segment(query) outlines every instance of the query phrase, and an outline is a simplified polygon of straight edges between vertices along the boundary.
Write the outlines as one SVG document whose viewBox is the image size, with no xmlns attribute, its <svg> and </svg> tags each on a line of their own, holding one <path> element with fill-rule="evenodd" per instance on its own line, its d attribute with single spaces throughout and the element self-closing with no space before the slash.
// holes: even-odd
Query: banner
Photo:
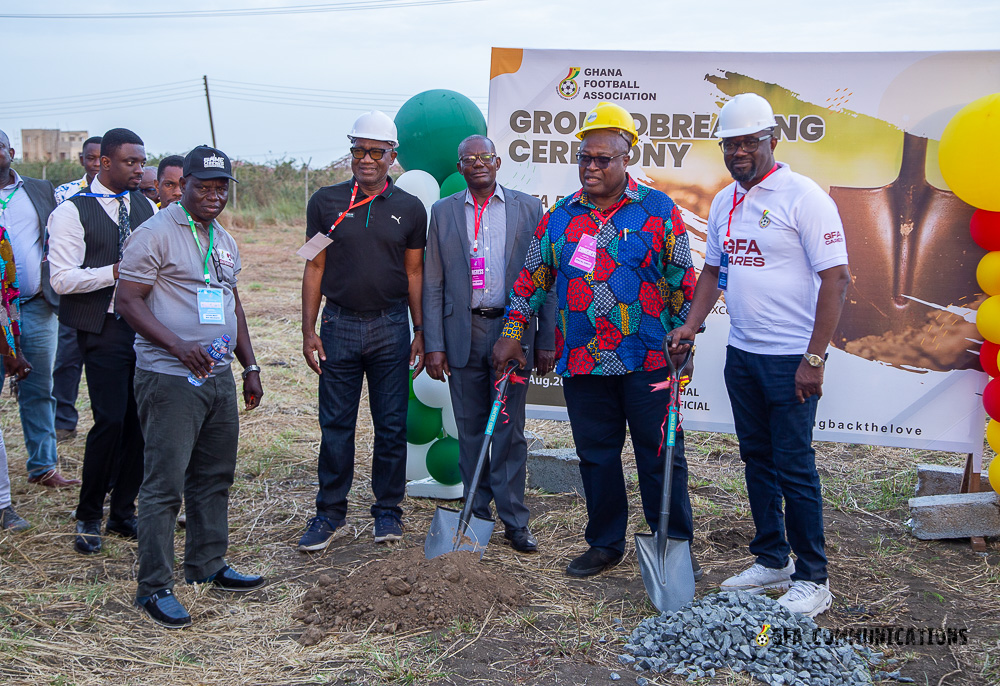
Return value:
<svg viewBox="0 0 1000 686">
<path fill-rule="evenodd" d="M 756 92 L 772 103 L 778 124 L 776 158 L 817 182 L 835 200 L 844 223 L 853 282 L 831 347 L 815 430 L 817 440 L 981 453 L 985 418 L 980 396 L 987 380 L 978 363 L 979 336 L 974 324 L 976 308 L 983 299 L 974 274 L 983 251 L 970 240 L 969 222 L 973 209 L 949 192 L 937 166 L 937 142 L 947 122 L 964 104 L 1000 89 L 1000 52 L 900 53 L 681 53 L 530 50 L 493 48 L 487 130 L 503 160 L 498 182 L 539 197 L 546 209 L 581 187 L 575 157 L 580 142 L 574 137 L 586 113 L 604 99 L 622 105 L 634 115 L 640 139 L 632 152 L 629 172 L 638 182 L 668 193 L 682 209 L 698 272 L 704 263 L 707 212 L 715 194 L 731 182 L 713 133 L 720 107 L 737 93 Z M 698 339 L 697 372 L 682 401 L 686 429 L 733 432 L 733 422 L 722 374 L 728 330 L 725 300 L 721 298 Z M 566 418 L 560 379 L 532 377 L 528 400 L 529 417 Z"/>
</svg>

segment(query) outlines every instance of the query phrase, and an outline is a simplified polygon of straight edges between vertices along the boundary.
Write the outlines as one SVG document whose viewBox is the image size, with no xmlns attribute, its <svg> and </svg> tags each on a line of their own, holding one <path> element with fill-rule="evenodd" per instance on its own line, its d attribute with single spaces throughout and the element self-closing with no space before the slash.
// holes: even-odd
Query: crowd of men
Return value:
<svg viewBox="0 0 1000 686">
<path fill-rule="evenodd" d="M 627 171 L 638 136 L 632 115 L 616 104 L 600 103 L 583 121 L 577 158 L 581 187 L 544 212 L 539 199 L 496 183 L 501 159 L 489 138 L 471 135 L 458 146 L 456 164 L 468 187 L 434 204 L 429 218 L 420 200 L 396 186 L 389 174 L 399 140 L 394 122 L 378 110 L 360 116 L 349 133 L 352 179 L 314 192 L 308 203 L 302 302 L 303 356 L 318 378 L 320 443 L 316 510 L 299 538 L 299 551 L 322 552 L 345 526 L 355 463 L 355 430 L 365 380 L 374 430 L 371 476 L 374 542 L 403 538 L 408 380 L 423 372 L 448 385 L 455 410 L 464 494 L 477 518 L 492 519 L 492 502 L 509 545 L 525 554 L 539 550 L 525 501 L 526 443 L 524 433 L 526 384 L 512 384 L 479 484 L 471 484 L 498 377 L 512 359 L 522 370 L 561 375 L 585 492 L 587 548 L 566 567 L 568 576 L 589 577 L 619 563 L 624 554 L 628 511 L 622 454 L 627 432 L 633 444 L 644 517 L 655 533 L 664 475 L 661 425 L 669 402 L 663 341 L 671 335 L 669 354 L 679 362 L 723 291 L 732 320 L 725 369 L 754 522 L 753 564 L 721 583 L 725 590 L 786 590 L 779 603 L 811 617 L 830 608 L 820 486 L 811 442 L 826 353 L 850 279 L 844 242 L 822 239 L 843 229 L 833 201 L 813 182 L 773 158 L 778 141 L 771 105 L 757 95 L 743 93 L 721 108 L 717 136 L 733 183 L 718 193 L 709 213 L 706 265 L 697 278 L 680 209 L 667 194 L 640 184 Z M 10 166 L 14 151 L 0 131 L 0 259 L 4 368 L 18 389 L 29 482 L 52 488 L 80 487 L 74 548 L 81 554 L 98 553 L 105 534 L 138 539 L 138 606 L 163 627 L 186 627 L 192 619 L 173 593 L 174 526 L 183 500 L 187 517 L 185 579 L 235 592 L 255 590 L 266 580 L 238 573 L 226 564 L 228 495 L 235 469 L 239 424 L 233 357 L 241 363 L 245 409 L 258 407 L 264 392 L 236 283 L 242 266 L 237 244 L 217 220 L 228 200 L 233 165 L 223 152 L 203 145 L 147 168 L 144 143 L 133 131 L 114 129 L 83 144 L 84 178 L 59 187 L 19 176 Z M 87 436 L 81 482 L 59 473 L 56 444 L 76 431 L 75 396 L 83 367 L 95 423 Z M 682 431 L 674 454 L 669 538 L 694 538 Z M 0 528 L 19 531 L 30 525 L 14 511 L 0 436 Z M 761 261 L 739 259 L 749 239 L 767 258 Z"/>
</svg>

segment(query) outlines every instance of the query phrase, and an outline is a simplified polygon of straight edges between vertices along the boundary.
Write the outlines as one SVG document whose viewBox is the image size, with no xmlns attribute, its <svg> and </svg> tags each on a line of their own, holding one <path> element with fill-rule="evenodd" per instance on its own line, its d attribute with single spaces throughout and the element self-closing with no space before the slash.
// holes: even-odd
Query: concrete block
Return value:
<svg viewBox="0 0 1000 686">
<path fill-rule="evenodd" d="M 543 490 L 552 493 L 576 493 L 582 496 L 584 493 L 582 481 L 579 470 L 580 461 L 573 447 L 566 449 L 546 449 L 529 451 L 527 462 L 527 487 Z"/>
<path fill-rule="evenodd" d="M 540 436 L 529 430 L 525 430 L 524 434 L 527 442 L 527 450 L 529 454 L 534 451 L 546 449 L 544 441 Z"/>
<path fill-rule="evenodd" d="M 923 496 L 956 494 L 960 492 L 964 468 L 927 464 L 917 465 L 917 472 L 918 478 L 915 496 Z M 984 472 L 980 476 L 980 485 L 979 492 L 989 492 L 993 490 L 989 482 L 988 473 Z"/>
<path fill-rule="evenodd" d="M 1000 499 L 993 490 L 983 493 L 956 494 L 915 497 L 909 500 L 911 534 L 923 540 L 958 538 L 966 538 L 974 536 L 995 537 L 1000 536 Z"/>
</svg>

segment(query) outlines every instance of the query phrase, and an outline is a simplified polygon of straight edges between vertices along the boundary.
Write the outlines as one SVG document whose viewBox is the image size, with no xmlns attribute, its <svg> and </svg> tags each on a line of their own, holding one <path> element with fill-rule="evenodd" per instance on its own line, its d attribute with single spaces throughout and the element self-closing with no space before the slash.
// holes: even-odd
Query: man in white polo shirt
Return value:
<svg viewBox="0 0 1000 686">
<path fill-rule="evenodd" d="M 831 607 L 823 527 L 821 487 L 812 446 L 812 432 L 823 380 L 826 350 L 839 319 L 850 278 L 842 224 L 834 202 L 816 183 L 774 160 L 776 125 L 770 104 L 757 94 L 740 94 L 721 109 L 717 134 L 727 168 L 735 180 L 715 197 L 708 218 L 706 259 L 686 323 L 672 332 L 676 350 L 681 352 L 680 340 L 692 339 L 724 289 L 730 324 L 725 373 L 756 532 L 748 548 L 757 558 L 752 566 L 722 583 L 721 589 L 761 593 L 769 589 L 789 589 L 778 601 L 794 612 L 813 617 Z"/>
</svg>

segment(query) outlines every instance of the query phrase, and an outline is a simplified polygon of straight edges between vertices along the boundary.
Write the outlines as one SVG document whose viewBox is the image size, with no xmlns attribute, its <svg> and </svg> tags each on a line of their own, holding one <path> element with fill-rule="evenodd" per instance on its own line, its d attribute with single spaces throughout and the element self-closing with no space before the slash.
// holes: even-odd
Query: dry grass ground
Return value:
<svg viewBox="0 0 1000 686">
<path fill-rule="evenodd" d="M 235 229 L 245 265 L 240 288 L 263 373 L 266 396 L 259 410 L 243 415 L 239 465 L 231 499 L 229 562 L 242 571 L 265 573 L 273 582 L 262 592 L 238 599 L 178 584 L 178 595 L 196 620 L 192 629 L 171 633 L 152 624 L 134 609 L 135 545 L 110 537 L 102 554 L 86 558 L 71 551 L 75 491 L 50 491 L 26 484 L 23 445 L 14 402 L 6 395 L 0 401 L 0 418 L 9 450 L 14 504 L 35 526 L 22 535 L 0 535 L 0 684 L 440 684 L 599 684 L 619 670 L 624 684 L 635 684 L 635 675 L 616 663 L 625 632 L 650 613 L 632 550 L 619 567 L 593 580 L 571 581 L 562 574 L 566 562 L 581 549 L 585 512 L 581 498 L 532 492 L 528 496 L 541 553 L 518 556 L 496 535 L 482 562 L 518 579 L 530 590 L 530 606 L 518 612 L 495 606 L 487 621 L 457 621 L 442 631 L 421 630 L 389 636 L 370 632 L 333 634 L 317 645 L 304 648 L 293 639 L 304 629 L 290 617 L 317 576 L 398 552 L 372 545 L 368 461 L 373 436 L 364 399 L 357 434 L 358 462 L 347 532 L 324 555 L 304 556 L 293 548 L 302 526 L 312 513 L 319 434 L 316 419 L 316 382 L 300 356 L 298 292 L 301 264 L 292 254 L 302 239 L 302 228 Z M 901 646 L 886 650 L 908 676 L 930 686 L 1000 684 L 1000 547 L 989 540 L 987 555 L 974 555 L 966 542 L 920 542 L 903 527 L 918 461 L 958 463 L 957 456 L 851 445 L 819 445 L 819 464 L 824 478 L 834 609 L 819 621 L 829 627 L 887 625 L 967 628 L 967 645 Z M 729 573 L 747 563 L 746 545 L 753 531 L 734 437 L 691 433 L 687 439 L 697 531 L 694 549 L 707 573 L 698 593 L 711 592 Z M 421 545 L 436 503 L 407 499 L 405 547 Z M 78 476 L 89 415 L 84 387 L 80 439 L 59 446 L 65 471 Z M 565 423 L 532 421 L 529 426 L 549 442 L 566 445 L 571 439 Z M 746 676 L 721 673 L 704 684 L 750 684 Z M 658 676 L 650 684 L 683 683 L 677 676 Z M 630 463 L 631 497 L 638 504 L 634 467 Z M 634 506 L 631 529 L 644 529 Z"/>
</svg>

